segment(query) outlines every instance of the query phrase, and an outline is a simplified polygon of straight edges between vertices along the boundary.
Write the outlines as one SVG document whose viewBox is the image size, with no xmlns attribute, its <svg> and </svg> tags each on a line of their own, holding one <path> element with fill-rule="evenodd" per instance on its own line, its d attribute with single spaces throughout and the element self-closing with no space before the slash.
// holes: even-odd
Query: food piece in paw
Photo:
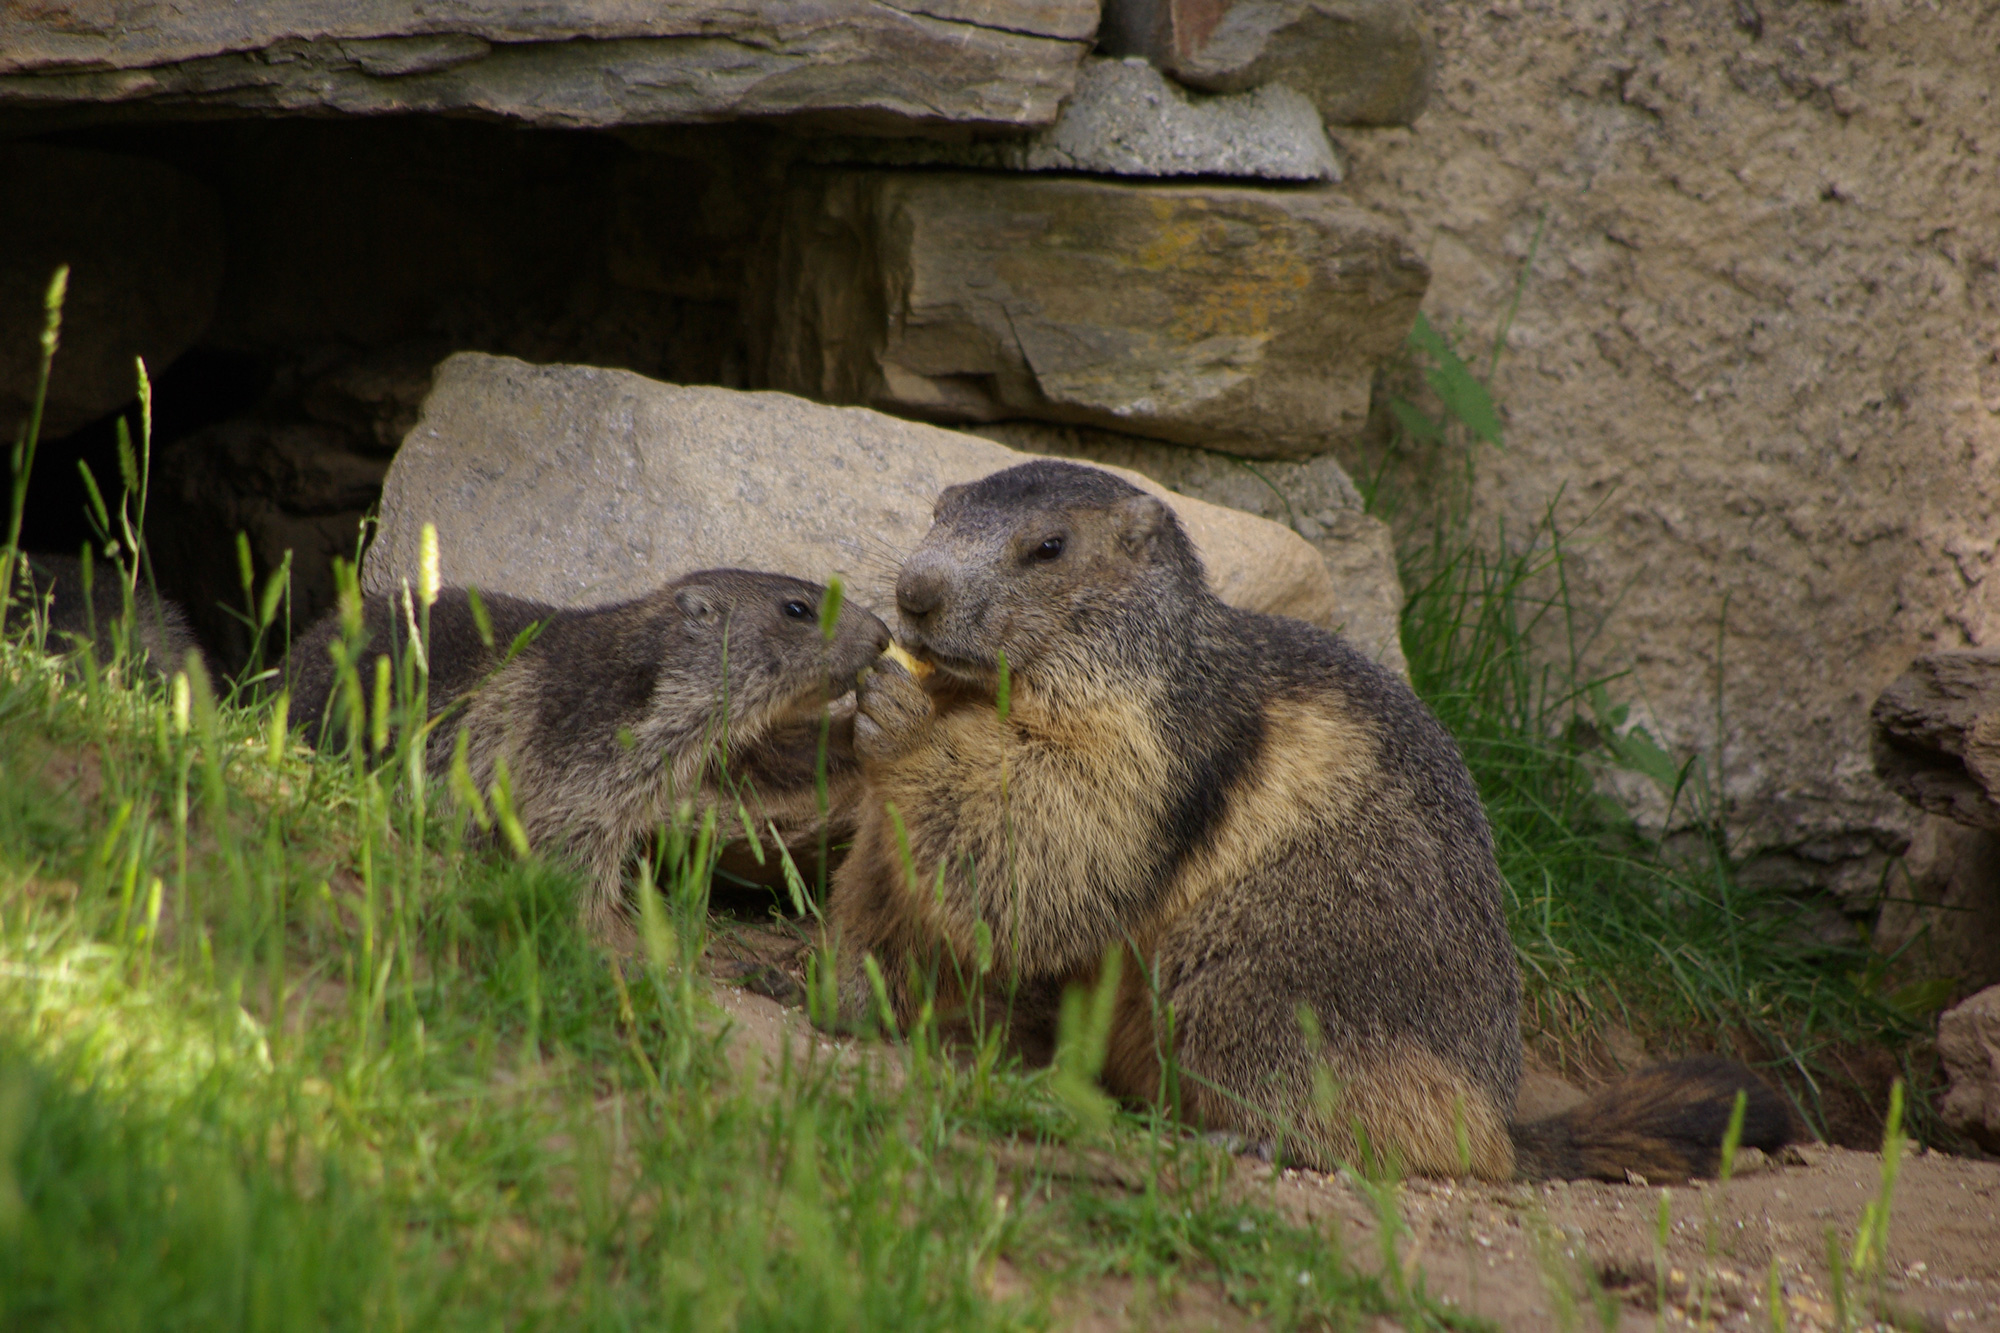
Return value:
<svg viewBox="0 0 2000 1333">
<path fill-rule="evenodd" d="M 916 681 L 921 682 L 933 672 L 934 668 L 931 664 L 915 657 L 899 644 L 892 642 L 883 656 L 901 665 Z"/>
</svg>

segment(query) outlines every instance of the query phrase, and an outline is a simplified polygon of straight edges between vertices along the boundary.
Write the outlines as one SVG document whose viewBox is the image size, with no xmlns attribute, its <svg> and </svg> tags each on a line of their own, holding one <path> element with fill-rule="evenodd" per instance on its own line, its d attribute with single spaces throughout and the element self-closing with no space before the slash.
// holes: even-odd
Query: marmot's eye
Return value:
<svg viewBox="0 0 2000 1333">
<path fill-rule="evenodd" d="M 812 608 L 806 603 L 799 600 L 790 600 L 783 604 L 782 610 L 786 616 L 795 620 L 809 619 L 813 615 Z"/>
<path fill-rule="evenodd" d="M 1060 536 L 1046 538 L 1039 544 L 1034 553 L 1036 558 L 1042 560 L 1052 560 L 1057 558 L 1062 554 L 1064 547 L 1064 541 Z"/>
</svg>

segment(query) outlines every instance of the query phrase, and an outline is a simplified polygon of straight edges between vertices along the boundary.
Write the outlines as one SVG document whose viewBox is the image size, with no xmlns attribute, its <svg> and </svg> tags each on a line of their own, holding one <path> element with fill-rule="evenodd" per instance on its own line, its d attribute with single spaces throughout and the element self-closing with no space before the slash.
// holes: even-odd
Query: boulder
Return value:
<svg viewBox="0 0 2000 1333">
<path fill-rule="evenodd" d="M 1531 1066 L 1523 1069 L 1516 1095 L 1515 1120 L 1523 1123 L 1559 1115 L 1574 1108 L 1588 1099 L 1587 1094 L 1558 1075 Z"/>
<path fill-rule="evenodd" d="M 1366 424 L 1376 366 L 1401 349 L 1428 281 L 1428 268 L 1395 228 L 1326 190 L 1277 191 L 1214 185 L 1142 185 L 1050 176 L 822 170 L 795 178 L 779 207 L 753 320 L 753 369 L 767 387 L 954 423 L 1023 418 L 1089 425 L 1254 457 L 1311 457 L 1352 440 Z"/>
<path fill-rule="evenodd" d="M 11 443 L 33 400 L 47 286 L 58 265 L 71 268 L 61 330 L 42 422 L 42 438 L 58 438 L 136 398 L 135 357 L 143 357 L 154 376 L 192 344 L 213 317 L 222 274 L 223 252 L 219 211 L 209 192 L 185 174 L 157 162 L 94 151 L 17 143 L 0 145 L 0 371 L 0 439 Z"/>
<path fill-rule="evenodd" d="M 1888 786 L 1920 809 L 1972 827 L 2000 831 L 2000 650 L 1938 652 L 1920 657 L 1878 697 L 1871 711 L 1874 766 Z"/>
<path fill-rule="evenodd" d="M 1940 1112 L 1947 1125 L 1968 1135 L 1988 1151 L 2000 1151 L 2000 985 L 1986 988 L 1941 1016 L 1936 1044 L 1950 1084 Z"/>
<path fill-rule="evenodd" d="M 438 526 L 443 580 L 568 605 L 598 604 L 638 594 L 691 569 L 721 565 L 773 569 L 821 580 L 840 573 L 856 599 L 878 611 L 893 611 L 893 584 L 902 556 L 922 538 L 939 491 L 1017 463 L 1025 456 L 990 442 L 860 409 L 823 406 L 784 394 L 669 385 L 624 372 L 577 366 L 536 366 L 508 358 L 461 352 L 439 366 L 421 416 L 395 457 L 383 488 L 378 532 L 364 564 L 364 588 L 387 592 L 416 577 L 420 529 L 426 520 Z M 1342 597 L 1315 551 L 1295 534 L 1254 516 L 1174 495 L 1138 474 L 1122 475 L 1171 503 L 1205 558 L 1218 593 L 1233 604 L 1331 626 L 1342 619 Z"/>
<path fill-rule="evenodd" d="M 288 550 L 293 555 L 290 606 L 294 624 L 302 627 L 334 603 L 333 558 L 354 559 L 363 517 L 376 501 L 388 464 L 366 438 L 332 424 L 251 417 L 228 420 L 162 447 L 154 459 L 155 486 L 147 520 L 148 542 L 165 591 L 181 600 L 200 639 L 232 670 L 243 664 L 251 645 L 250 633 L 232 611 L 244 608 L 233 535 L 247 535 L 259 578 L 278 567 Z"/>
<path fill-rule="evenodd" d="M 1346 125 L 1409 125 L 1425 107 L 1430 91 L 1436 52 L 1426 21 L 1410 0 L 1106 0 L 1100 36 L 1100 48 L 1112 54 L 1143 55 L 1191 87 L 1229 93 L 1280 82 L 1305 93 L 1328 123 Z"/>
<path fill-rule="evenodd" d="M 1099 17 L 1094 0 L 747 0 L 725 6 L 696 0 L 287 0 L 261 4 L 109 5 L 90 0 L 0 6 L 0 106 L 45 111 L 84 107 L 89 116 L 203 114 L 226 108 L 290 114 L 470 113 L 535 125 L 580 128 L 748 117 L 789 117 L 865 133 L 944 125 L 1035 128 L 1053 122 Z"/>
<path fill-rule="evenodd" d="M 1143 58 L 1086 60 L 1074 92 L 1054 126 L 1028 136 L 960 142 L 909 137 L 817 140 L 808 151 L 812 161 L 893 166 L 942 165 L 1015 171 L 1088 173 L 1143 177 L 1241 177 L 1300 182 L 1339 181 L 1342 171 L 1318 112 L 1306 96 L 1278 84 L 1234 95 L 1198 96 L 1174 84 Z"/>
<path fill-rule="evenodd" d="M 1869 940 L 1878 952 L 1894 959 L 1894 984 L 1936 982 L 1935 1003 L 2000 983 L 2000 834 L 1933 815 L 1922 820 L 1907 852 L 1890 875 L 1880 914 Z"/>
</svg>

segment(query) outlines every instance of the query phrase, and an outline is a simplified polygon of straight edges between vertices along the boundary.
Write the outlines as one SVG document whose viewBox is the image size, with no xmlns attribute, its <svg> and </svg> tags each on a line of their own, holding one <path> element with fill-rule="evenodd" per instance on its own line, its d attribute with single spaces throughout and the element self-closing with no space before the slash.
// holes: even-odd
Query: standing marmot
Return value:
<svg viewBox="0 0 2000 1333">
<path fill-rule="evenodd" d="M 904 643 L 936 669 L 923 688 L 892 666 L 862 684 L 855 736 L 865 793 L 854 849 L 835 877 L 831 902 L 843 1018 L 865 1021 L 874 999 L 860 956 L 872 950 L 903 1024 L 933 985 L 941 1013 L 972 1000 L 958 985 L 990 947 L 995 990 L 1014 993 L 1025 1046 L 1046 1048 L 1051 995 L 1095 975 L 1108 946 L 1129 946 L 1103 1077 L 1114 1095 L 1151 1101 L 1163 1085 L 1159 1051 L 1170 1009 L 1181 1111 L 1199 1125 L 1284 1141 L 1302 1160 L 1325 1168 L 1356 1157 L 1354 1126 L 1413 1173 L 1457 1173 L 1456 1118 L 1462 1114 L 1476 1175 L 1683 1176 L 1711 1168 L 1738 1087 L 1751 1092 L 1744 1143 L 1775 1148 L 1789 1132 L 1786 1106 L 1747 1070 L 1712 1059 L 1650 1069 L 1558 1119 L 1510 1127 L 1521 1066 L 1518 969 L 1501 909 L 1501 882 L 1475 787 L 1452 740 L 1405 684 L 1331 635 L 1298 621 L 1232 609 L 1215 597 L 1181 524 L 1164 504 L 1105 471 L 1038 460 L 947 491 L 896 586 Z M 1338 1106 L 1316 1104 L 1316 1063 L 1332 1073 Z M 1012 676 L 1009 717 L 995 708 L 1001 652 Z"/>
<path fill-rule="evenodd" d="M 499 595 L 482 595 L 494 640 L 490 648 L 480 636 L 464 589 L 443 589 L 430 615 L 430 707 L 433 716 L 468 693 L 462 717 L 435 730 L 426 755 L 433 774 L 446 771 L 461 729 L 468 735 L 467 764 L 481 791 L 491 790 L 498 760 L 506 760 L 514 807 L 532 846 L 566 846 L 593 877 L 583 909 L 586 923 L 600 938 L 616 933 L 623 917 L 622 867 L 628 851 L 682 800 L 715 799 L 724 781 L 749 778 L 758 824 L 777 819 L 782 833 L 817 819 L 813 774 L 821 714 L 888 645 L 890 636 L 879 618 L 851 602 L 842 607 L 830 642 L 819 627 L 823 587 L 791 576 L 712 569 L 685 576 L 640 599 L 589 609 L 562 608 Z M 328 647 L 342 633 L 337 611 L 316 624 L 290 654 L 295 720 L 316 740 L 327 723 L 337 684 Z M 408 635 L 400 599 L 377 595 L 364 600 L 364 621 L 371 645 L 361 664 L 364 690 L 372 687 L 375 658 Z M 540 631 L 511 662 L 501 663 L 514 637 L 536 624 Z M 846 736 L 836 736 L 832 764 L 846 751 Z M 720 805 L 733 819 L 735 798 Z"/>
</svg>

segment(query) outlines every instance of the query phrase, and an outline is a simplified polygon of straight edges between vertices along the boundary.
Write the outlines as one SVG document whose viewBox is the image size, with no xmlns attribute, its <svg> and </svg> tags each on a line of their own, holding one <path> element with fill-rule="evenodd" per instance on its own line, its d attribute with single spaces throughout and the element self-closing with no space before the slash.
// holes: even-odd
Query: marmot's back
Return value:
<svg viewBox="0 0 2000 1333">
<path fill-rule="evenodd" d="M 522 633 L 555 622 L 564 612 L 552 605 L 496 594 L 478 594 L 492 640 L 489 646 L 472 611 L 472 594 L 463 588 L 442 588 L 429 614 L 429 703 L 432 716 L 456 701 L 499 666 Z M 332 734 L 329 729 L 339 681 L 329 647 L 343 635 L 342 621 L 337 609 L 322 616 L 292 645 L 286 665 L 291 721 L 314 744 Z M 364 690 L 372 689 L 375 658 L 386 655 L 398 661 L 407 650 L 409 631 L 400 598 L 380 593 L 362 599 L 362 655 L 356 664 Z"/>
</svg>

